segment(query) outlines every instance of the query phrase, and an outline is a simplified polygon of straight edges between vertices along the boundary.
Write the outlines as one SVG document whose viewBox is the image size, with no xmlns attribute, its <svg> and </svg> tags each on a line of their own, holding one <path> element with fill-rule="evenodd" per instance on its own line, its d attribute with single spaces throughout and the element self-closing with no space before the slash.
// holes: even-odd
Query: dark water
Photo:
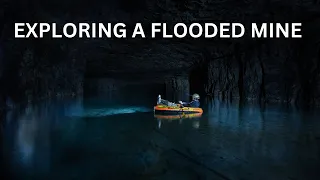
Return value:
<svg viewBox="0 0 320 180">
<path fill-rule="evenodd" d="M 251 180 L 320 179 L 320 115 L 315 112 L 301 112 L 292 108 L 287 109 L 276 106 L 271 106 L 264 109 L 254 105 L 250 105 L 240 108 L 235 104 L 228 104 L 216 102 L 203 103 L 205 113 L 200 117 L 192 117 L 181 119 L 174 117 L 154 117 L 152 106 L 153 100 L 143 100 L 125 104 L 112 105 L 102 99 L 84 100 L 69 100 L 45 102 L 39 105 L 9 112 L 2 122 L 1 132 L 2 174 L 7 179 L 78 179 L 173 179 L 224 179 Z"/>
</svg>

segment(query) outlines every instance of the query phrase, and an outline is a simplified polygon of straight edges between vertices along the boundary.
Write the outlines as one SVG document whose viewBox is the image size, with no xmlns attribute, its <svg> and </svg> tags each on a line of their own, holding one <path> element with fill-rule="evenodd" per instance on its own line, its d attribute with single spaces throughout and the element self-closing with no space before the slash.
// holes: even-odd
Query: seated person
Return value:
<svg viewBox="0 0 320 180">
<path fill-rule="evenodd" d="M 178 104 L 174 103 L 171 102 L 167 100 L 161 99 L 161 95 L 159 95 L 158 98 L 157 104 L 159 104 L 169 106 L 178 106 Z"/>
<path fill-rule="evenodd" d="M 185 107 L 200 107 L 200 100 L 199 102 L 200 96 L 197 94 L 193 94 L 192 97 L 192 101 L 190 102 L 185 102 L 179 101 L 179 103 L 180 104 L 173 103 L 167 100 L 161 99 L 161 97 L 159 94 L 157 104 L 162 104 L 168 106 L 179 106 L 179 104 L 181 105 Z"/>
<path fill-rule="evenodd" d="M 180 104 L 185 107 L 200 107 L 200 100 L 199 102 L 200 97 L 199 94 L 193 94 L 192 97 L 192 101 L 190 102 L 185 102 L 179 101 Z"/>
</svg>

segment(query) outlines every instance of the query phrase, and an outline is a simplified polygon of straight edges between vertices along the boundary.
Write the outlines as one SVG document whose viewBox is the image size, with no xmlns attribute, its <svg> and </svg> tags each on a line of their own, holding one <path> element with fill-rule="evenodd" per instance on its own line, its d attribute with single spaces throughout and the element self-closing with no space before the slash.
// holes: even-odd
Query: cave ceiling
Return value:
<svg viewBox="0 0 320 180">
<path fill-rule="evenodd" d="M 242 1 L 236 0 L 218 0 L 220 1 L 198 0 L 194 1 L 188 0 L 138 0 L 134 1 L 124 0 L 87 1 L 75 2 L 70 0 L 40 1 L 35 0 L 23 1 L 7 1 L 6 8 L 10 15 L 12 21 L 32 21 L 54 22 L 63 24 L 69 22 L 86 22 L 90 23 L 95 22 L 111 23 L 121 22 L 125 23 L 132 28 L 137 21 L 147 25 L 153 22 L 166 22 L 169 26 L 179 22 L 189 23 L 196 22 L 211 22 L 215 23 L 224 22 L 239 22 L 243 23 L 276 21 L 279 22 L 311 22 L 320 17 L 320 3 L 311 0 L 301 1 L 284 1 L 276 0 L 272 1 L 264 0 L 255 1 L 251 0 Z M 255 42 L 251 39 L 245 38 L 239 40 L 203 39 L 192 39 L 188 38 L 182 39 L 116 39 L 112 38 L 110 39 L 76 39 L 71 41 L 70 46 L 78 50 L 78 56 L 85 57 L 87 69 L 93 73 L 118 72 L 134 72 L 175 70 L 180 69 L 185 70 L 189 70 L 191 66 L 202 58 L 203 51 L 208 51 L 213 54 L 213 58 L 232 52 L 235 42 L 244 48 L 248 45 L 252 46 Z"/>
</svg>

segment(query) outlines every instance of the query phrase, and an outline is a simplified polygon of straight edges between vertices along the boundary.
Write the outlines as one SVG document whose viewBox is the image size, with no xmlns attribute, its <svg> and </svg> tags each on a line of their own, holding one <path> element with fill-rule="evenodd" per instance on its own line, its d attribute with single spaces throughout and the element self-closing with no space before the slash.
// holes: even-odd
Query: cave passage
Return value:
<svg viewBox="0 0 320 180">
<path fill-rule="evenodd" d="M 280 1 L 260 0 L 253 4 L 248 1 L 166 0 L 112 0 L 96 2 L 57 0 L 51 2 L 30 0 L 26 1 L 15 1 L 5 0 L 0 2 L 0 179 L 10 180 L 41 179 L 122 179 L 126 180 L 143 179 L 168 179 L 263 180 L 267 179 L 276 180 L 319 180 L 320 174 L 320 72 L 320 0 Z M 247 32 L 240 38 L 197 38 L 185 37 L 161 38 L 164 32 L 168 35 L 181 34 L 174 31 L 174 24 L 237 22 L 246 24 L 276 21 L 280 23 L 291 22 L 303 24 L 302 38 L 285 38 L 293 35 L 291 27 L 270 31 L 270 25 L 264 29 L 253 38 Z M 58 34 L 63 35 L 63 22 L 78 23 L 91 23 L 95 22 L 124 23 L 130 35 L 135 23 L 141 22 L 149 38 L 123 38 L 124 28 L 120 26 L 116 29 L 110 28 L 108 33 L 100 30 L 100 35 L 107 39 L 99 38 L 99 26 L 94 39 L 91 29 L 80 38 L 77 32 L 69 38 L 50 38 L 51 30 L 42 38 L 15 38 L 15 23 L 49 23 L 56 22 Z M 153 114 L 158 94 L 171 102 L 188 101 L 193 93 L 199 93 L 204 114 L 164 116 Z M 152 22 L 168 23 L 166 27 L 157 27 L 160 31 L 152 38 Z M 21 35 L 30 32 L 28 27 Z M 231 27 L 226 35 L 234 32 Z M 119 38 L 111 35 L 116 31 Z"/>
<path fill-rule="evenodd" d="M 117 101 L 122 102 L 126 104 L 136 102 L 144 102 L 150 105 L 154 105 L 156 101 L 158 95 L 161 95 L 163 99 L 166 99 L 172 102 L 185 101 L 190 101 L 190 94 L 196 92 L 190 92 L 190 88 L 191 86 L 188 73 L 179 73 L 177 74 L 173 72 L 159 72 L 161 73 L 132 74 L 112 74 L 107 77 L 102 76 L 98 76 L 94 77 L 90 76 L 86 77 L 84 81 L 84 98 L 98 97 L 103 98 L 107 101 Z"/>
<path fill-rule="evenodd" d="M 92 80 L 92 79 L 85 83 L 84 90 L 85 88 L 84 98 L 91 98 L 98 97 L 103 99 L 110 104 L 114 103 L 131 104 L 138 104 L 151 105 L 156 103 L 157 97 L 159 94 L 164 95 L 166 94 L 165 87 L 166 87 L 164 82 L 139 82 L 127 80 L 121 80 L 106 78 L 97 78 L 99 79 Z"/>
</svg>

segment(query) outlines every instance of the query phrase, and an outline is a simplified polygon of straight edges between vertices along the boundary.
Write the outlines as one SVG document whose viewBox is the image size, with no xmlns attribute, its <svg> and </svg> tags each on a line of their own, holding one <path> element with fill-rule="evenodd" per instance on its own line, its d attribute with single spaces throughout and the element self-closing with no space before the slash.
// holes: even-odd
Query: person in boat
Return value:
<svg viewBox="0 0 320 180">
<path fill-rule="evenodd" d="M 157 104 L 160 104 L 168 106 L 179 106 L 180 103 L 181 106 L 186 107 L 200 107 L 200 100 L 199 102 L 200 97 L 198 93 L 197 95 L 196 93 L 192 95 L 192 100 L 191 102 L 187 102 L 179 101 L 179 104 L 178 104 L 171 102 L 167 100 L 161 99 L 161 95 L 158 96 L 158 99 Z"/>
<path fill-rule="evenodd" d="M 190 102 L 185 102 L 179 101 L 180 104 L 185 107 L 198 107 L 196 108 L 200 107 L 200 98 L 199 94 L 196 94 L 196 93 L 192 95 L 192 101 Z"/>
<path fill-rule="evenodd" d="M 158 96 L 157 104 L 160 105 L 158 104 L 169 106 L 174 106 L 174 107 L 179 105 L 177 104 L 164 99 L 161 99 L 161 95 Z"/>
</svg>

